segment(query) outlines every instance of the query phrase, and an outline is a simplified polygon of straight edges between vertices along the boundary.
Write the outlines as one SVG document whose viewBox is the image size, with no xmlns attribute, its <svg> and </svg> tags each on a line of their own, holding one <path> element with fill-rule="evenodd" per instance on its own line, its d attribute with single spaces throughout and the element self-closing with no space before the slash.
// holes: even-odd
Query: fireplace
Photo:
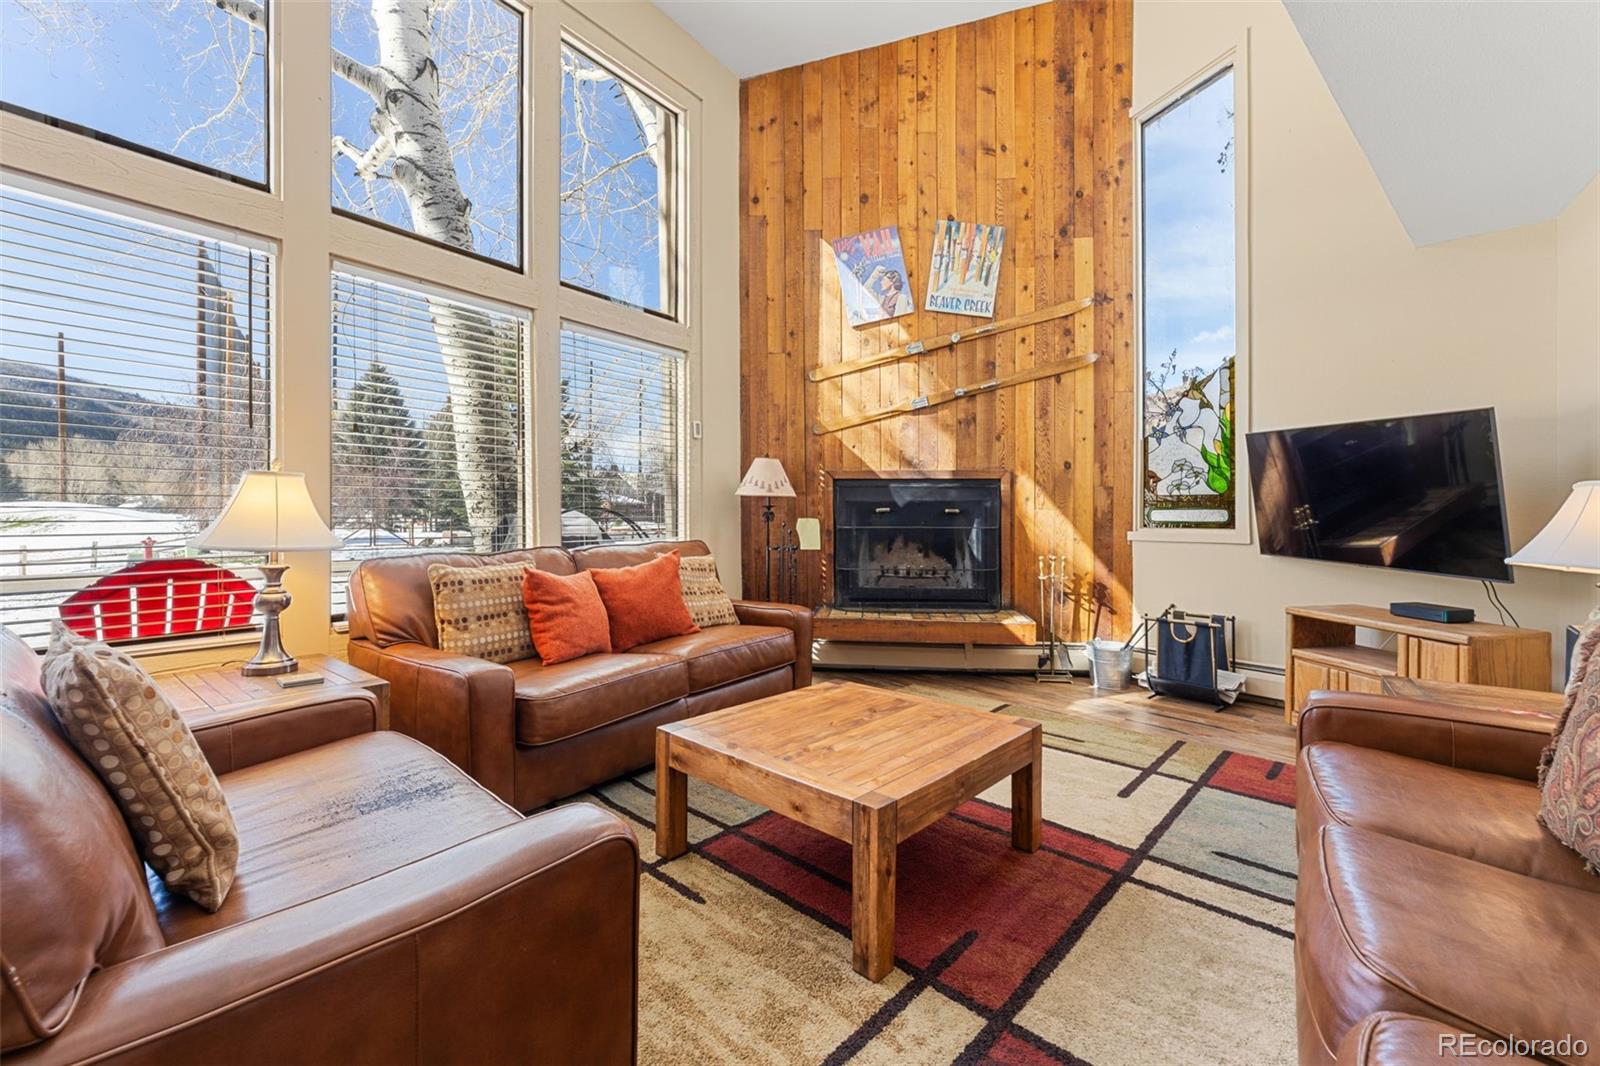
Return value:
<svg viewBox="0 0 1600 1066">
<path fill-rule="evenodd" d="M 996 478 L 837 478 L 833 481 L 834 606 L 854 609 L 995 610 L 1002 605 L 1001 539 L 1002 505 L 1001 481 Z"/>
</svg>

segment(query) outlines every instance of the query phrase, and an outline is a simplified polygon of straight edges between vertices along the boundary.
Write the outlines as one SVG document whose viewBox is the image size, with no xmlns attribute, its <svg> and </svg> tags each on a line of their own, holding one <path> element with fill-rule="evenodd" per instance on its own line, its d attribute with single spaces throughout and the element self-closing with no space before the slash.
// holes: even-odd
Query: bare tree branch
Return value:
<svg viewBox="0 0 1600 1066">
<path fill-rule="evenodd" d="M 336 49 L 331 49 L 332 67 L 334 73 L 367 93 L 376 102 L 382 103 L 384 89 L 384 80 L 380 71 L 358 61 Z"/>
<path fill-rule="evenodd" d="M 334 73 L 366 92 L 376 100 L 380 100 L 383 90 L 383 81 L 379 72 L 336 49 L 332 49 L 332 66 Z M 255 0 L 212 0 L 219 9 L 257 28 L 265 27 L 265 8 Z"/>
<path fill-rule="evenodd" d="M 266 24 L 265 11 L 263 5 L 253 0 L 214 0 L 218 8 L 227 13 L 248 23 L 255 28 L 264 29 Z"/>
</svg>

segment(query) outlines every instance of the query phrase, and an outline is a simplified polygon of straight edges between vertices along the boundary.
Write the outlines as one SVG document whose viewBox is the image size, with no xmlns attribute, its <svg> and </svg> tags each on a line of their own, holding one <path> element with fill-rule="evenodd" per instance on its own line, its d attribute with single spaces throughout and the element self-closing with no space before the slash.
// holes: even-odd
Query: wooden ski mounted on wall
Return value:
<svg viewBox="0 0 1600 1066">
<path fill-rule="evenodd" d="M 921 340 L 871 356 L 817 367 L 808 373 L 809 381 L 818 382 L 952 346 L 961 342 L 999 334 L 1076 314 L 1094 305 L 1095 298 L 1091 296 L 1039 309 L 1007 319 L 980 324 L 972 328 Z"/>
<path fill-rule="evenodd" d="M 817 435 L 840 431 L 868 424 L 895 416 L 937 406 L 959 399 L 1081 369 L 1094 363 L 1099 357 L 1099 353 L 1091 352 L 1085 355 L 1023 369 L 970 386 L 962 386 L 908 399 L 886 408 L 826 423 L 818 422 L 813 425 L 812 432 Z"/>
</svg>

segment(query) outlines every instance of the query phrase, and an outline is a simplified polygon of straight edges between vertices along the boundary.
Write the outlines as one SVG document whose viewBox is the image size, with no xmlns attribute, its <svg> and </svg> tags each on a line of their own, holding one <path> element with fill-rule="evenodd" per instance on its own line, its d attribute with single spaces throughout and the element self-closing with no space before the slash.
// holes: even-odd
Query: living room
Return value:
<svg viewBox="0 0 1600 1066">
<path fill-rule="evenodd" d="M 1387 1063 L 1600 1061 L 1600 586 L 1600 5 L 1584 2 L 1019 0 L 0 0 L 0 956 L 0 1052 L 8 1062 Z"/>
</svg>

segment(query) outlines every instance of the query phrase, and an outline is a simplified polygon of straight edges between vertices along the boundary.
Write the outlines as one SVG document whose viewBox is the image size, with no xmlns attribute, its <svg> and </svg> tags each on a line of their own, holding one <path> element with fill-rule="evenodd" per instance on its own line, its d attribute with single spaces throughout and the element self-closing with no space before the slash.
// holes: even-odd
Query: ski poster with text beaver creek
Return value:
<svg viewBox="0 0 1600 1066">
<path fill-rule="evenodd" d="M 842 297 L 852 326 L 859 326 L 911 313 L 915 310 L 897 227 L 890 226 L 831 241 L 836 256 Z"/>
<path fill-rule="evenodd" d="M 993 318 L 1005 231 L 1005 227 L 944 219 L 936 227 L 925 310 Z"/>
</svg>

